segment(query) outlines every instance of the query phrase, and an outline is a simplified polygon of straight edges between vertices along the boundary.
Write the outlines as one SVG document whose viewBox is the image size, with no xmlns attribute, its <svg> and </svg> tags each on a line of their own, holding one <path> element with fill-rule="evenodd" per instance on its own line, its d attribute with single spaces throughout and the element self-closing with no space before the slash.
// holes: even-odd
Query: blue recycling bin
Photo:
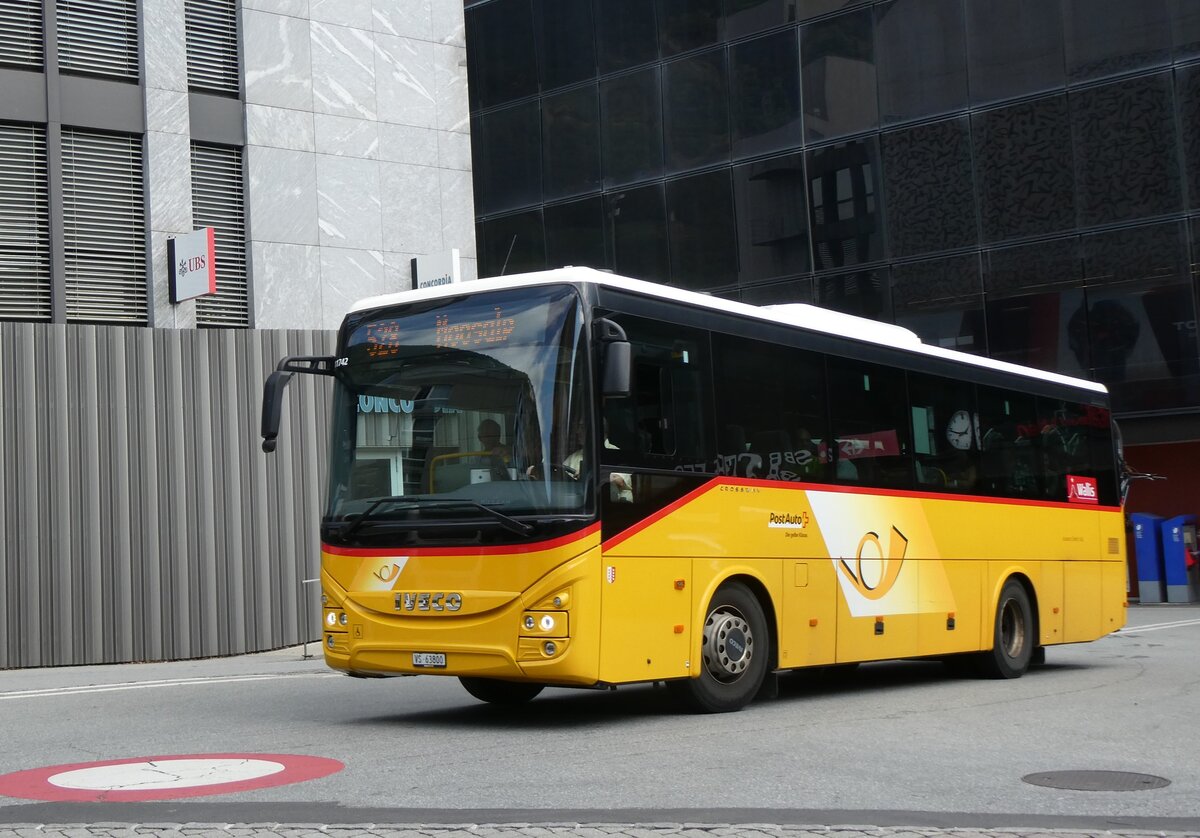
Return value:
<svg viewBox="0 0 1200 838">
<path fill-rule="evenodd" d="M 1196 515 L 1187 514 L 1163 520 L 1159 525 L 1161 531 L 1164 578 L 1167 603 L 1186 603 L 1198 601 L 1194 573 L 1189 573 L 1188 562 L 1190 551 L 1195 545 Z"/>
<path fill-rule="evenodd" d="M 1164 519 L 1160 516 L 1149 513 L 1132 513 L 1130 517 L 1133 525 L 1139 596 L 1140 603 L 1161 603 L 1165 601 L 1164 571 L 1162 553 L 1162 537 L 1160 525 Z"/>
</svg>

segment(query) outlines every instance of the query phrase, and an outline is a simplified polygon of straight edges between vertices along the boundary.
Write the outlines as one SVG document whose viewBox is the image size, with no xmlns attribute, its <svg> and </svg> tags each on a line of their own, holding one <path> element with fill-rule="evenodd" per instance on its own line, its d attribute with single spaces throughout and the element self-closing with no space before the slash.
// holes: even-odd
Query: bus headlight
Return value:
<svg viewBox="0 0 1200 838">
<path fill-rule="evenodd" d="M 562 611 L 530 611 L 524 613 L 521 618 L 522 636 L 565 638 L 569 636 L 568 617 L 568 612 Z"/>
<path fill-rule="evenodd" d="M 526 630 L 532 631 L 536 625 L 534 617 L 531 615 L 526 615 L 524 618 L 524 626 Z"/>
<path fill-rule="evenodd" d="M 551 657 L 555 655 L 557 651 L 557 645 L 552 641 L 546 641 L 543 646 L 543 652 L 547 657 Z"/>
</svg>

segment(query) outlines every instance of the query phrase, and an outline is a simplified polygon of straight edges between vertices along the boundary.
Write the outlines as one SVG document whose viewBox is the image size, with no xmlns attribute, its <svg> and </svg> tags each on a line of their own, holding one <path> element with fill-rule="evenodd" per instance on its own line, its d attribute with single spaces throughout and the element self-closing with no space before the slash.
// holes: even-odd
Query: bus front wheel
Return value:
<svg viewBox="0 0 1200 838">
<path fill-rule="evenodd" d="M 695 712 L 710 713 L 737 711 L 748 704 L 756 695 L 766 674 L 770 657 L 770 639 L 766 619 L 759 601 L 745 585 L 734 582 L 721 587 L 710 602 L 703 629 L 702 656 L 699 677 L 669 682 L 670 688 L 682 702 Z"/>
<path fill-rule="evenodd" d="M 981 674 L 993 678 L 1018 678 L 1029 668 L 1038 639 L 1035 635 L 1032 607 L 1025 587 L 1015 579 L 1008 579 L 1002 589 L 998 603 L 995 617 L 993 645 L 991 651 L 982 653 L 978 661 Z"/>
<path fill-rule="evenodd" d="M 459 680 L 468 693 L 477 699 L 491 704 L 511 706 L 526 703 L 538 695 L 544 688 L 542 684 L 498 680 L 463 676 Z"/>
</svg>

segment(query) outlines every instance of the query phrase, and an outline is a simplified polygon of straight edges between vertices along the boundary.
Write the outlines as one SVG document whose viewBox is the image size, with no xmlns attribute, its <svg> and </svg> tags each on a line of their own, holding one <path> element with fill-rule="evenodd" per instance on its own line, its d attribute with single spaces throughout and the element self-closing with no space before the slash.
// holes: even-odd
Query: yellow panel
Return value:
<svg viewBox="0 0 1200 838">
<path fill-rule="evenodd" d="M 1040 577 L 1035 588 L 1039 612 L 1040 643 L 1045 646 L 1064 642 L 1064 595 L 1063 562 L 1041 562 Z"/>
<path fill-rule="evenodd" d="M 836 658 L 837 604 L 837 581 L 833 563 L 827 560 L 808 563 L 795 563 L 797 568 L 804 566 L 804 586 L 792 585 L 783 587 L 779 635 L 780 639 L 779 668 L 833 664 Z M 799 570 L 794 573 L 794 579 L 800 579 Z"/>
<path fill-rule="evenodd" d="M 1074 642 L 1092 640 L 1102 636 L 1106 631 L 1102 629 L 1103 619 L 1101 562 L 1064 562 L 1064 642 Z"/>
<path fill-rule="evenodd" d="M 931 561 L 921 562 L 919 585 L 920 594 L 918 628 L 920 654 L 926 655 L 973 651 L 980 649 L 981 609 L 981 584 L 984 562 L 968 561 Z"/>
<path fill-rule="evenodd" d="M 601 601 L 600 680 L 612 683 L 673 678 L 687 675 L 691 641 L 696 628 L 693 624 L 690 560 L 677 558 L 609 557 L 604 559 Z"/>
<path fill-rule="evenodd" d="M 1102 617 L 1102 632 L 1114 632 L 1126 624 L 1128 603 L 1125 594 L 1127 590 L 1127 564 L 1123 562 L 1105 562 L 1102 567 L 1103 608 Z"/>
</svg>

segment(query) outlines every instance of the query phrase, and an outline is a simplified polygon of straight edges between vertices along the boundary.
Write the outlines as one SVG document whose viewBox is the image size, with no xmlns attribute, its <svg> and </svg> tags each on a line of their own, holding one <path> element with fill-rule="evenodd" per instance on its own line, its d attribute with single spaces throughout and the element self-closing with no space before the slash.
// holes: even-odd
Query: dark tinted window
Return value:
<svg viewBox="0 0 1200 838">
<path fill-rule="evenodd" d="M 601 74 L 621 70 L 654 60 L 658 57 L 658 39 L 654 4 L 646 0 L 595 0 L 597 51 L 598 63 Z"/>
<path fill-rule="evenodd" d="M 882 136 L 883 167 L 890 249 L 893 256 L 907 256 L 973 245 L 978 241 L 970 140 L 967 119 L 963 118 L 887 133 Z"/>
<path fill-rule="evenodd" d="M 827 417 L 824 359 L 820 354 L 730 336 L 714 335 L 714 391 L 717 407 L 718 469 L 721 473 L 742 477 L 790 481 L 828 481 L 833 457 Z"/>
<path fill-rule="evenodd" d="M 982 234 L 984 241 L 996 241 L 1023 235 L 1042 234 L 1073 228 L 1075 224 L 1074 178 L 1069 114 L 1065 96 L 1055 96 L 1004 108 L 975 114 L 971 117 Z"/>
<path fill-rule="evenodd" d="M 967 382 L 934 376 L 910 373 L 908 378 L 916 484 L 918 488 L 935 491 L 964 492 L 977 492 L 979 455 L 973 385 Z"/>
<path fill-rule="evenodd" d="M 542 100 L 543 172 L 543 188 L 545 200 L 549 200 L 599 190 L 601 178 L 598 93 L 595 84 L 547 97 Z"/>
<path fill-rule="evenodd" d="M 661 53 L 665 57 L 718 43 L 722 36 L 722 15 L 721 0 L 657 0 Z M 651 0 L 642 0 L 648 4 Z"/>
<path fill-rule="evenodd" d="M 724 48 L 668 63 L 663 68 L 663 99 L 666 163 L 668 174 L 729 160 L 729 138 L 728 81 Z"/>
<path fill-rule="evenodd" d="M 1035 399 L 1031 396 L 990 387 L 977 387 L 980 458 L 978 485 L 982 492 L 999 496 L 1035 499 L 1042 496 L 1042 460 Z"/>
<path fill-rule="evenodd" d="M 803 20 L 828 14 L 843 9 L 864 4 L 870 0 L 796 0 L 795 4 L 798 8 L 799 18 Z"/>
<path fill-rule="evenodd" d="M 817 270 L 855 265 L 879 259 L 884 255 L 883 213 L 880 204 L 878 139 L 872 138 L 807 151 L 806 160 L 809 202 L 815 266 Z"/>
<path fill-rule="evenodd" d="M 892 0 L 876 7 L 876 45 L 880 118 L 884 124 L 948 112 L 962 107 L 967 102 L 967 79 L 962 0 Z"/>
<path fill-rule="evenodd" d="M 730 50 L 730 95 L 733 137 L 733 157 L 738 158 L 799 146 L 802 142 L 798 40 L 796 30 L 788 30 L 733 46 Z"/>
<path fill-rule="evenodd" d="M 959 351 L 987 355 L 987 348 L 981 274 L 978 254 L 972 254 L 922 262 L 898 264 L 893 267 L 891 290 L 895 323 L 916 332 L 925 343 Z"/>
<path fill-rule="evenodd" d="M 813 288 L 813 281 L 811 277 L 802 277 L 763 285 L 759 284 L 741 289 L 738 298 L 743 302 L 754 305 L 769 305 L 783 303 L 813 303 L 815 299 Z"/>
<path fill-rule="evenodd" d="M 970 93 L 972 101 L 979 103 L 1020 96 L 1061 87 L 1065 80 L 1061 0 L 966 0 Z"/>
<path fill-rule="evenodd" d="M 540 79 L 543 91 L 593 77 L 596 71 L 591 4 L 592 0 L 534 0 L 535 32 Z"/>
<path fill-rule="evenodd" d="M 796 20 L 796 3 L 791 0 L 725 0 L 726 39 L 730 40 L 761 31 Z"/>
<path fill-rule="evenodd" d="M 1181 132 L 1187 177 L 1187 187 L 1191 209 L 1200 209 L 1200 65 L 1194 65 L 1176 69 L 1176 88 L 1178 99 L 1178 115 Z"/>
<path fill-rule="evenodd" d="M 1193 0 L 1168 0 L 1172 21 L 1173 44 L 1176 58 L 1182 60 L 1200 55 L 1200 4 Z"/>
<path fill-rule="evenodd" d="M 1043 495 L 1047 500 L 1072 503 L 1117 505 L 1117 493 L 1110 414 L 1107 409 L 1057 399 L 1037 398 L 1038 427 L 1044 467 Z"/>
<path fill-rule="evenodd" d="M 802 78 L 806 136 L 813 141 L 845 135 L 875 127 L 878 123 L 878 111 L 872 13 L 870 9 L 863 10 L 816 22 L 801 29 Z"/>
<path fill-rule="evenodd" d="M 537 100 L 484 114 L 482 118 L 485 164 L 481 212 L 490 214 L 540 202 L 542 198 L 541 179 L 540 109 Z"/>
<path fill-rule="evenodd" d="M 478 89 L 478 101 L 484 108 L 539 92 L 530 0 L 498 0 L 468 12 L 473 36 L 471 86 Z"/>
<path fill-rule="evenodd" d="M 712 401 L 708 388 L 710 364 L 706 333 L 672 324 L 617 314 L 610 317 L 622 326 L 632 346 L 633 392 L 628 399 L 607 399 L 604 408 L 608 440 L 618 448 L 602 451 L 602 461 L 615 465 L 635 465 L 703 471 L 711 469 L 714 457 L 710 415 Z"/>
<path fill-rule="evenodd" d="M 663 162 L 661 111 L 659 93 L 659 68 L 652 67 L 645 70 L 600 83 L 604 186 L 611 187 L 662 174 Z"/>
<path fill-rule="evenodd" d="M 618 274 L 651 281 L 665 282 L 669 279 L 667 244 L 668 240 L 663 186 L 659 183 L 644 187 L 613 192 L 605 194 L 605 216 L 610 227 L 614 251 L 614 268 Z"/>
<path fill-rule="evenodd" d="M 733 167 L 738 266 L 737 276 L 740 283 L 807 272 L 811 266 L 808 226 L 808 216 L 802 154 L 798 153 Z"/>
<path fill-rule="evenodd" d="M 549 205 L 544 208 L 547 260 L 548 267 L 560 267 L 568 265 L 607 268 L 609 264 L 604 241 L 603 200 L 599 196 L 565 204 Z"/>
<path fill-rule="evenodd" d="M 913 483 L 912 462 L 910 455 L 908 403 L 903 371 L 831 356 L 828 360 L 829 400 L 832 416 L 832 431 L 836 442 L 835 477 L 839 482 L 893 488 L 911 488 Z"/>
<path fill-rule="evenodd" d="M 479 226 L 483 237 L 483 253 L 479 267 L 479 275 L 483 277 L 513 274 L 546 269 L 545 244 L 541 209 L 482 222 Z"/>
<path fill-rule="evenodd" d="M 697 290 L 733 284 L 736 276 L 736 245 L 732 194 L 729 170 L 723 169 L 718 171 L 669 182 L 666 187 L 672 284 Z"/>
<path fill-rule="evenodd" d="M 1087 226 L 1168 213 L 1180 209 L 1182 201 L 1170 74 L 1166 73 L 1073 92 L 1070 96 L 1080 223 Z"/>
<path fill-rule="evenodd" d="M 887 268 L 840 274 L 819 276 L 814 279 L 814 300 L 818 305 L 853 315 L 886 321 L 891 321 L 891 310 L 888 273 Z"/>
<path fill-rule="evenodd" d="M 1135 70 L 1169 61 L 1171 48 L 1171 27 L 1166 0 L 1064 0 L 1068 75 L 1073 80 L 1085 80 Z"/>
</svg>

